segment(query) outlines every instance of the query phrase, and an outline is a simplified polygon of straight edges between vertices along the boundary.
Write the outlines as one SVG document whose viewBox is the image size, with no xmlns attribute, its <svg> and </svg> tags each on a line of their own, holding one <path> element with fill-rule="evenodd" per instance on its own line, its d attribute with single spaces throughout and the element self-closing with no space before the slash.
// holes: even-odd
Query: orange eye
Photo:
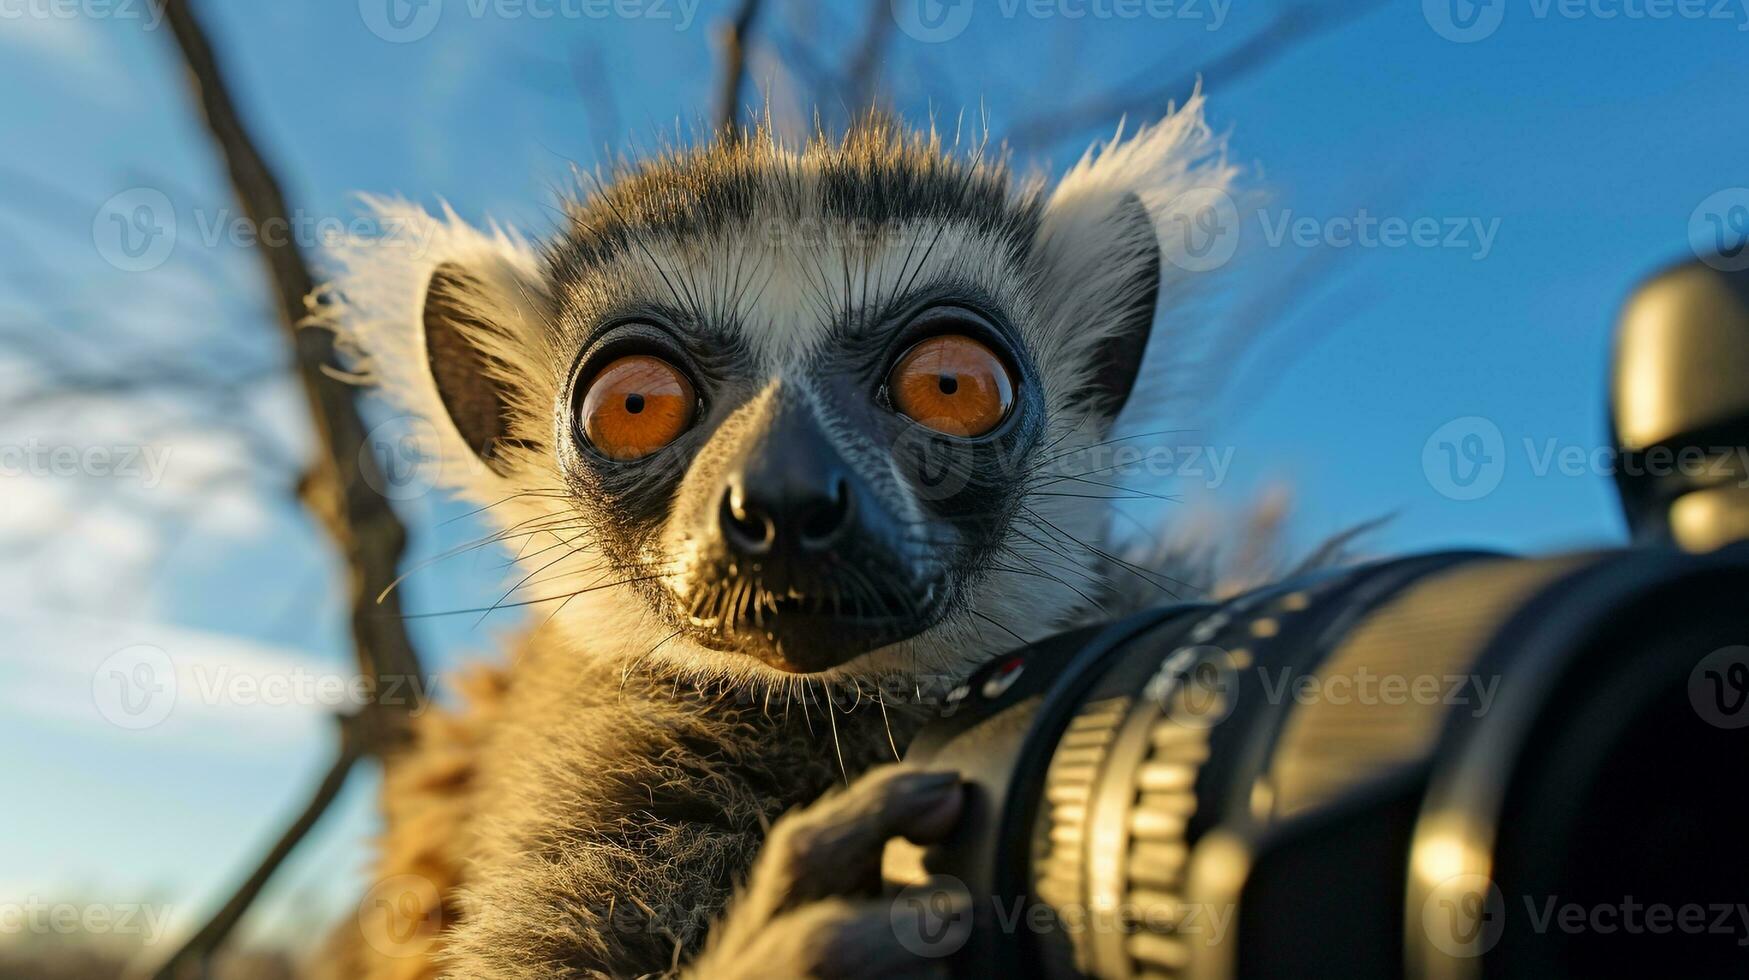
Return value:
<svg viewBox="0 0 1749 980">
<path fill-rule="evenodd" d="M 690 426 L 696 402 L 694 388 L 682 372 L 664 360 L 648 355 L 630 355 L 614 360 L 596 374 L 588 386 L 578 413 L 586 438 L 602 455 L 625 462 L 647 456 L 669 444 Z"/>
<path fill-rule="evenodd" d="M 924 340 L 905 352 L 888 377 L 888 389 L 895 409 L 911 419 L 940 432 L 963 437 L 975 437 L 991 431 L 1004 419 L 1012 406 L 1014 394 L 1012 377 L 1000 359 L 988 346 L 965 335 L 943 335 Z"/>
</svg>

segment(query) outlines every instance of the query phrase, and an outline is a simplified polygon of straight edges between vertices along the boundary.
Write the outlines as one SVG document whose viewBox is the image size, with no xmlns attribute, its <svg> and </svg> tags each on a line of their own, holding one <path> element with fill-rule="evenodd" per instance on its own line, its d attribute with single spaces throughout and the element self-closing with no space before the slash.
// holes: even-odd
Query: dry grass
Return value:
<svg viewBox="0 0 1749 980">
<path fill-rule="evenodd" d="M 151 956 L 142 956 L 139 947 L 93 937 L 28 935 L 9 937 L 0 944 L 0 980 L 119 980 L 140 974 L 129 971 L 154 962 Z M 242 950 L 220 957 L 209 980 L 292 980 L 296 975 L 291 957 L 279 951 Z"/>
</svg>

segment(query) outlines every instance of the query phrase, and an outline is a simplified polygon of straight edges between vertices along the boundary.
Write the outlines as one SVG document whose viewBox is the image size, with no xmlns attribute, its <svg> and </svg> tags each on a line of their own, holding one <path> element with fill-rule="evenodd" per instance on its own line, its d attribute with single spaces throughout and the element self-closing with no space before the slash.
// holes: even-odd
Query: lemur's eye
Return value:
<svg viewBox="0 0 1749 980">
<path fill-rule="evenodd" d="M 1014 383 L 1004 362 L 986 345 L 965 335 L 941 335 L 924 340 L 909 349 L 894 366 L 888 378 L 888 389 L 894 408 L 911 419 L 945 434 L 973 438 L 991 431 L 1006 417 L 1014 401 Z"/>
<path fill-rule="evenodd" d="M 579 409 L 579 422 L 586 437 L 596 450 L 613 460 L 630 461 L 646 456 L 669 444 L 689 427 L 697 400 L 692 384 L 680 370 L 666 361 L 646 355 L 629 355 L 611 361 L 589 383 Z"/>
</svg>

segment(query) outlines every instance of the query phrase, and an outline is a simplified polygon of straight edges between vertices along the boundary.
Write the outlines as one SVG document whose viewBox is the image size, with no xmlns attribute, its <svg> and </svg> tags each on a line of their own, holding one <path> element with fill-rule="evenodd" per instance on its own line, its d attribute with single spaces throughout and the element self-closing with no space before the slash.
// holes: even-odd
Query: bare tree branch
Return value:
<svg viewBox="0 0 1749 980">
<path fill-rule="evenodd" d="M 339 794 L 365 747 L 357 744 L 357 737 L 350 729 L 360 716 L 341 716 L 342 733 L 340 750 L 305 807 L 280 835 L 256 868 L 220 909 L 153 976 L 159 980 L 203 980 L 207 972 L 207 960 L 220 946 L 242 918 L 271 877 L 314 827 Z"/>
<path fill-rule="evenodd" d="M 377 600 L 395 578 L 407 534 L 386 500 L 372 488 L 381 485 L 358 408 L 359 390 L 328 373 L 338 365 L 331 333 L 303 326 L 314 281 L 297 243 L 260 238 L 259 245 L 275 292 L 281 327 L 293 350 L 319 449 L 300 487 L 303 502 L 320 520 L 344 558 L 350 580 L 352 638 L 360 672 L 376 680 L 379 692 L 394 678 L 418 681 L 421 668 L 393 595 Z M 242 120 L 208 36 L 188 0 L 155 0 L 179 47 L 209 132 L 223 157 L 244 215 L 258 228 L 289 220 L 288 209 L 278 181 Z M 222 943 L 272 874 L 324 812 L 359 756 L 389 754 L 402 742 L 414 703 L 390 705 L 377 701 L 346 720 L 341 752 L 312 800 L 220 912 L 159 970 L 158 977 L 199 976 L 210 954 Z M 424 684 L 404 685 L 423 691 Z"/>
<path fill-rule="evenodd" d="M 296 354 L 295 366 L 307 398 L 320 449 L 306 482 L 306 502 L 325 525 L 349 565 L 353 580 L 354 610 L 352 628 L 360 669 L 375 677 L 417 678 L 420 666 L 392 595 L 379 605 L 375 599 L 394 579 L 406 532 L 385 498 L 373 489 L 379 476 L 357 405 L 361 390 L 329 373 L 338 368 L 334 338 L 329 331 L 303 327 L 314 280 L 296 242 L 268 240 L 258 243 L 276 289 L 281 325 Z M 245 215 L 258 227 L 290 220 L 277 180 L 241 120 L 207 36 L 186 0 L 158 0 L 185 58 L 211 134 L 222 152 Z"/>
<path fill-rule="evenodd" d="M 724 131 L 731 136 L 739 132 L 739 122 L 746 80 L 746 64 L 747 44 L 753 24 L 761 6 L 760 0 L 743 0 L 737 12 L 725 31 L 725 64 L 722 79 L 722 100 L 718 113 L 719 124 Z"/>
<path fill-rule="evenodd" d="M 861 40 L 846 70 L 846 88 L 851 114 L 863 112 L 872 106 L 877 81 L 880 58 L 896 22 L 887 0 L 871 0 Z"/>
</svg>

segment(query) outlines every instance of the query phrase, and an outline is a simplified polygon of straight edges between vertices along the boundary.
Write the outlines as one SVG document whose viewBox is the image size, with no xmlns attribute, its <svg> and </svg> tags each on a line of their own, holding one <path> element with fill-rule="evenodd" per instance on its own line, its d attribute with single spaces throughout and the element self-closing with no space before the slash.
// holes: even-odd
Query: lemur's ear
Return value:
<svg viewBox="0 0 1749 980">
<path fill-rule="evenodd" d="M 456 263 L 444 263 L 432 273 L 425 296 L 422 318 L 426 359 L 438 397 L 465 445 L 493 470 L 502 474 L 507 467 L 506 450 L 521 441 L 511 434 L 512 417 L 501 387 L 506 368 L 479 341 L 492 335 L 495 329 L 482 311 L 483 286 Z"/>
<path fill-rule="evenodd" d="M 1043 335 L 1033 341 L 1050 352 L 1038 360 L 1052 366 L 1046 379 L 1067 403 L 1079 407 L 1096 421 L 1108 426 L 1136 388 L 1142 362 L 1157 319 L 1168 332 L 1179 327 L 1171 315 L 1199 263 L 1163 261 L 1162 236 L 1183 233 L 1182 224 L 1215 199 L 1224 199 L 1236 171 L 1224 159 L 1222 142 L 1211 133 L 1202 116 L 1202 97 L 1196 94 L 1181 110 L 1125 139 L 1121 132 L 1111 142 L 1094 146 L 1061 179 L 1047 200 L 1033 255 Z"/>
<path fill-rule="evenodd" d="M 1138 196 L 1128 195 L 1113 221 L 1115 236 L 1124 255 L 1112 257 L 1124 274 L 1130 277 L 1130 282 L 1113 297 L 1111 330 L 1091 345 L 1091 366 L 1085 398 L 1096 410 L 1115 416 L 1127 402 L 1135 386 L 1157 312 L 1162 271 L 1160 249 L 1151 218 Z"/>
<path fill-rule="evenodd" d="M 446 208 L 439 217 L 404 202 L 367 200 L 383 233 L 379 238 L 350 243 L 333 253 L 342 268 L 328 291 L 331 304 L 319 318 L 337 331 L 350 366 L 408 414 L 428 422 L 437 444 L 423 450 L 438 457 L 436 481 L 475 497 L 501 496 L 504 477 L 539 454 L 551 439 L 551 413 L 558 387 L 550 338 L 555 316 L 536 252 L 512 231 L 474 229 Z"/>
</svg>

